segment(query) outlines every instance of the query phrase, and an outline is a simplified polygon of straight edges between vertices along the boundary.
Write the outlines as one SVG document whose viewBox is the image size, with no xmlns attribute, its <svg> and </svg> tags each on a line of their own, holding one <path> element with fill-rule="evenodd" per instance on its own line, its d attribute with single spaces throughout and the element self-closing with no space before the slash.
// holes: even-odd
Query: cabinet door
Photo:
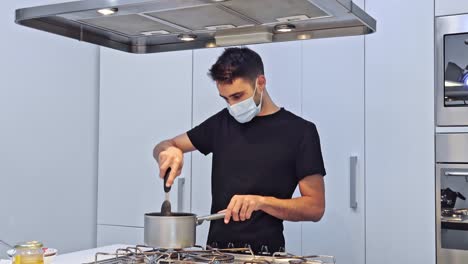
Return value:
<svg viewBox="0 0 468 264">
<path fill-rule="evenodd" d="M 263 60 L 267 82 L 267 89 L 272 99 L 277 105 L 286 109 L 298 115 L 302 115 L 301 102 L 301 42 L 285 42 L 281 43 L 254 45 L 248 46 L 260 54 Z M 294 222 L 284 221 L 284 233 L 287 252 L 300 255 L 302 247 L 301 242 L 302 223 L 298 222 Z M 299 197 L 300 194 L 298 187 L 294 192 L 293 197 Z"/>
<path fill-rule="evenodd" d="M 267 78 L 267 88 L 274 101 L 279 105 L 299 115 L 301 110 L 301 98 L 300 43 L 296 42 L 283 43 L 248 46 L 258 52 L 264 61 L 266 78 Z M 225 102 L 220 98 L 215 84 L 207 75 L 208 70 L 221 54 L 224 49 L 220 48 L 214 49 L 202 50 L 194 50 L 193 115 L 193 119 L 194 125 L 197 125 L 226 106 Z M 192 197 L 192 210 L 198 214 L 208 213 L 211 205 L 211 193 L 209 189 L 211 185 L 211 155 L 206 157 L 196 151 L 192 155 L 193 162 L 192 167 L 193 182 Z M 285 222 L 285 233 L 287 250 L 297 254 L 301 251 L 301 223 Z M 197 243 L 205 246 L 209 224 L 197 227 Z M 295 192 L 296 196 L 301 194 Z"/>
<path fill-rule="evenodd" d="M 100 132 L 99 143 L 98 223 L 142 227 L 145 212 L 159 212 L 164 199 L 163 184 L 159 177 L 159 171 L 156 163 L 152 156 L 153 147 L 160 141 L 184 132 L 191 128 L 191 117 L 192 52 L 188 51 L 141 55 L 129 54 L 101 48 Z M 181 177 L 185 177 L 187 187 L 182 189 L 182 201 L 178 201 L 179 181 L 175 182 L 170 194 L 173 210 L 183 211 L 189 209 L 183 205 L 189 202 L 190 155 L 186 155 Z"/>
<path fill-rule="evenodd" d="M 209 49 L 193 50 L 193 126 L 196 126 L 225 107 L 226 105 L 223 99 L 219 95 L 218 91 L 215 84 L 207 74 L 210 69 L 224 49 L 220 48 Z M 212 154 L 206 156 L 195 150 L 192 154 L 192 193 L 191 208 L 193 212 L 199 215 L 209 214 L 211 207 L 211 168 Z M 205 223 L 197 227 L 197 245 L 206 246 L 207 237 L 209 228 L 209 223 Z"/>
<path fill-rule="evenodd" d="M 312 40 L 303 42 L 303 117 L 315 123 L 321 138 L 321 143 L 327 174 L 325 178 L 326 202 L 326 213 L 319 223 L 303 222 L 303 232 L 302 236 L 303 254 L 321 254 L 334 255 L 339 263 L 358 264 L 365 263 L 365 236 L 364 171 L 364 40 L 362 36 L 341 38 Z M 357 208 L 350 208 L 350 197 L 352 192 L 356 193 Z M 354 172 L 356 176 L 356 186 L 352 184 L 350 177 Z M 357 156 L 357 163 L 351 158 Z"/>
</svg>

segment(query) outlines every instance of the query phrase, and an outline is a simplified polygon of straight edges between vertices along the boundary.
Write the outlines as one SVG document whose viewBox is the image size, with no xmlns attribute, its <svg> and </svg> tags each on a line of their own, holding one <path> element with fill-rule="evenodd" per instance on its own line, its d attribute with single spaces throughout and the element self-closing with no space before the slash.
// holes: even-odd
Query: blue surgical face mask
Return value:
<svg viewBox="0 0 468 264">
<path fill-rule="evenodd" d="M 233 117 L 240 123 L 246 123 L 250 121 L 260 112 L 262 104 L 263 92 L 261 94 L 260 102 L 258 106 L 256 104 L 254 100 L 254 97 L 256 93 L 257 88 L 257 84 L 255 82 L 255 87 L 254 91 L 253 96 L 245 100 L 240 102 L 233 105 L 229 105 L 227 106 L 228 110 L 232 117 Z"/>
</svg>

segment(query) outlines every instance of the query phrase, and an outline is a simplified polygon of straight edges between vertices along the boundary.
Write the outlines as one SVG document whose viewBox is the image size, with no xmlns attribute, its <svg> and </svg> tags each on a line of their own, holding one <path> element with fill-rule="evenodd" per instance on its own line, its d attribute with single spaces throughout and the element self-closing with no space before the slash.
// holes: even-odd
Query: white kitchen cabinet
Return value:
<svg viewBox="0 0 468 264">
<path fill-rule="evenodd" d="M 224 49 L 220 48 L 211 49 L 193 50 L 193 126 L 197 126 L 205 120 L 222 109 L 225 105 L 224 101 L 219 96 L 215 83 L 211 80 L 207 74 L 211 66 L 222 53 Z M 191 208 L 193 212 L 199 215 L 209 214 L 211 207 L 211 167 L 212 155 L 205 156 L 196 150 L 192 155 L 192 193 Z M 197 227 L 197 245 L 205 246 L 206 244 L 209 227 L 209 222 Z"/>
<path fill-rule="evenodd" d="M 262 57 L 264 62 L 267 81 L 267 89 L 275 102 L 279 105 L 299 115 L 301 110 L 301 81 L 300 77 L 301 73 L 300 69 L 301 65 L 300 42 L 290 42 L 288 43 L 281 43 L 261 45 L 253 45 L 249 47 L 258 52 Z M 193 125 L 197 125 L 226 106 L 225 102 L 219 97 L 215 83 L 206 75 L 209 69 L 224 49 L 220 48 L 214 49 L 202 50 L 194 50 L 193 108 Z M 206 157 L 198 152 L 194 152 L 192 158 L 193 162 L 192 167 L 192 175 L 193 179 L 192 192 L 192 210 L 198 214 L 210 212 L 211 203 L 211 155 Z M 301 224 L 297 223 L 285 222 L 285 234 L 287 250 L 294 253 L 300 254 L 301 250 Z M 198 227 L 197 244 L 205 245 L 208 231 L 209 224 Z M 297 191 L 295 195 L 299 195 Z"/>
<path fill-rule="evenodd" d="M 364 40 L 362 36 L 342 38 L 303 41 L 302 69 L 303 97 L 302 105 L 304 118 L 316 124 L 320 136 L 323 155 L 327 173 L 325 177 L 326 203 L 326 213 L 319 223 L 303 222 L 302 245 L 303 254 L 324 254 L 336 256 L 338 263 L 359 264 L 365 263 L 365 205 L 364 186 L 365 182 L 364 165 Z M 355 191 L 357 207 L 351 209 L 350 202 L 350 193 Z M 351 172 L 357 173 L 354 189 L 351 183 Z M 357 157 L 357 163 L 353 163 L 352 157 Z"/>
<path fill-rule="evenodd" d="M 267 89 L 272 99 L 278 106 L 283 107 L 299 116 L 302 114 L 301 103 L 301 95 L 301 42 L 286 42 L 282 43 L 255 45 L 248 46 L 259 53 L 263 60 L 265 73 L 267 80 Z M 302 248 L 302 223 L 296 222 L 284 221 L 284 233 L 287 252 L 295 254 L 301 254 Z M 292 197 L 298 197 L 301 195 L 297 187 Z"/>
<path fill-rule="evenodd" d="M 468 1 L 464 0 L 435 0 L 435 15 L 437 16 L 441 16 L 459 14 L 468 13 Z"/>
<path fill-rule="evenodd" d="M 140 227 L 117 226 L 111 225 L 103 225 L 99 224 L 97 227 L 97 246 L 99 247 L 117 244 L 132 245 L 144 245 L 144 228 Z"/>
<path fill-rule="evenodd" d="M 160 211 L 164 196 L 162 180 L 158 176 L 159 172 L 156 162 L 152 156 L 153 148 L 158 142 L 189 130 L 191 125 L 192 52 L 188 51 L 161 53 L 157 54 L 137 55 L 101 48 L 101 61 L 100 122 L 99 153 L 98 214 L 98 224 L 104 224 L 143 227 L 144 213 Z M 182 205 L 178 199 L 178 180 L 171 191 L 172 210 L 187 211 L 190 198 L 190 155 L 186 155 L 182 175 L 186 180 L 186 184 L 182 191 Z"/>
<path fill-rule="evenodd" d="M 434 143 L 434 2 L 425 0 L 399 1 L 366 0 L 366 11 L 378 19 L 379 26 L 376 34 L 366 36 L 366 198 L 366 264 L 422 263 L 435 264 L 435 168 Z"/>
</svg>

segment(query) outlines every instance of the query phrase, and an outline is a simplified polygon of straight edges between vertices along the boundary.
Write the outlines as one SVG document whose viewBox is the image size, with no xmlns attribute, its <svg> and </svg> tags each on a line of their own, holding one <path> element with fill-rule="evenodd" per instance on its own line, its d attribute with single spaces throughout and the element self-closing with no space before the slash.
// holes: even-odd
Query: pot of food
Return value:
<svg viewBox="0 0 468 264">
<path fill-rule="evenodd" d="M 191 247 L 195 245 L 196 239 L 196 226 L 201 224 L 205 221 L 223 219 L 226 213 L 222 213 L 199 217 L 194 214 L 188 213 L 173 213 L 169 216 L 158 213 L 147 213 L 144 217 L 144 241 L 146 246 L 157 248 L 164 248 L 175 249 Z"/>
<path fill-rule="evenodd" d="M 164 192 L 166 193 L 166 197 L 161 207 L 161 212 L 157 213 L 147 213 L 144 217 L 144 242 L 146 246 L 157 248 L 164 248 L 175 249 L 191 247 L 195 245 L 196 237 L 196 226 L 201 224 L 205 221 L 223 219 L 226 213 L 220 213 L 201 217 L 197 217 L 195 214 L 189 213 L 172 213 L 169 198 L 170 187 L 166 187 L 166 183 L 170 172 L 170 168 L 165 172 L 164 183 Z"/>
</svg>

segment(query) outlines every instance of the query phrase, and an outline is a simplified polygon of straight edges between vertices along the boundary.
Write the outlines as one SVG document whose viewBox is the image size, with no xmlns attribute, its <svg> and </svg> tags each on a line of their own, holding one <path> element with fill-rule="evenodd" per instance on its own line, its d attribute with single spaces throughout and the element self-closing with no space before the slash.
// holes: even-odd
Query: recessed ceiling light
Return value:
<svg viewBox="0 0 468 264">
<path fill-rule="evenodd" d="M 281 25 L 276 25 L 275 27 L 275 31 L 282 33 L 285 33 L 293 31 L 296 27 L 294 25 L 290 24 L 279 24 Z"/>
<path fill-rule="evenodd" d="M 313 37 L 309 34 L 299 34 L 297 37 L 298 40 L 305 40 L 310 39 Z"/>
<path fill-rule="evenodd" d="M 178 38 L 183 41 L 192 41 L 196 39 L 197 37 L 196 35 L 192 34 L 180 34 L 179 36 L 178 34 Z"/>
<path fill-rule="evenodd" d="M 207 48 L 213 48 L 217 47 L 217 46 L 215 42 L 209 42 L 204 46 Z"/>
<path fill-rule="evenodd" d="M 118 12 L 118 8 L 107 8 L 103 9 L 96 10 L 99 14 L 107 16 L 110 15 L 114 14 Z"/>
</svg>

